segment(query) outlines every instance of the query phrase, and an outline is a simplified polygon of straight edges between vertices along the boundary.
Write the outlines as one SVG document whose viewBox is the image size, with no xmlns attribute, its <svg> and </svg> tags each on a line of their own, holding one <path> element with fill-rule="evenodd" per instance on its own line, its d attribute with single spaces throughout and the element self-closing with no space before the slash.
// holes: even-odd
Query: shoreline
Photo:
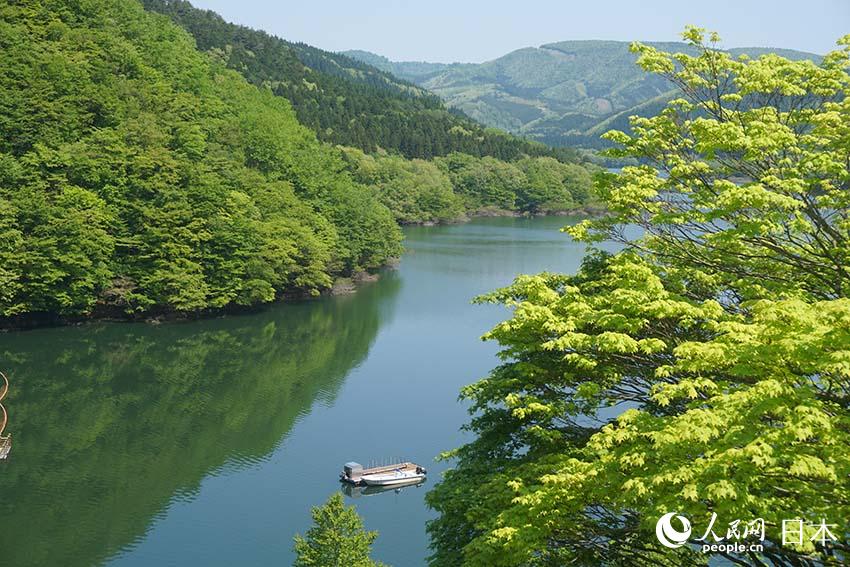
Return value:
<svg viewBox="0 0 850 567">
<path fill-rule="evenodd" d="M 290 291 L 282 293 L 272 301 L 250 305 L 229 305 L 219 308 L 210 308 L 191 311 L 177 311 L 172 309 L 160 308 L 136 314 L 125 312 L 115 306 L 98 305 L 88 315 L 66 316 L 42 312 L 25 314 L 0 320 L 0 335 L 13 332 L 23 332 L 47 328 L 76 327 L 104 322 L 113 323 L 144 323 L 150 325 L 185 322 L 254 313 L 276 304 L 316 300 L 328 297 L 351 295 L 357 292 L 362 285 L 378 281 L 383 271 L 396 269 L 401 259 L 395 258 L 379 268 L 377 272 L 361 271 L 349 276 L 337 276 L 331 286 L 322 290 L 317 294 L 301 291 Z"/>
<path fill-rule="evenodd" d="M 0 320 L 0 334 L 58 327 L 80 326 L 102 322 L 119 323 L 145 323 L 151 325 L 193 321 L 255 312 L 279 303 L 295 301 L 307 301 L 330 297 L 355 294 L 362 285 L 378 281 L 384 271 L 397 268 L 402 258 L 393 258 L 375 272 L 363 270 L 348 276 L 335 276 L 332 285 L 316 294 L 302 291 L 290 291 L 282 293 L 272 301 L 248 306 L 235 305 L 184 312 L 165 308 L 160 308 L 136 314 L 123 312 L 118 306 L 98 305 L 89 315 L 65 316 L 49 313 L 29 313 Z M 503 209 L 484 209 L 468 212 L 464 216 L 444 222 L 428 221 L 405 223 L 400 226 L 420 226 L 427 227 L 466 223 L 478 218 L 510 217 L 515 218 L 533 218 L 549 216 L 577 216 L 591 218 L 604 214 L 604 210 L 591 207 L 582 207 L 576 209 L 535 213 L 520 212 Z"/>
<path fill-rule="evenodd" d="M 399 223 L 401 227 L 410 226 L 418 226 L 431 227 L 465 223 L 477 218 L 534 218 L 551 216 L 562 217 L 568 217 L 572 216 L 588 218 L 597 218 L 605 214 L 605 209 L 592 206 L 585 206 L 572 209 L 555 211 L 527 212 L 514 211 L 506 209 L 480 209 L 466 212 L 461 216 L 449 220 L 441 221 L 428 220 Z"/>
</svg>

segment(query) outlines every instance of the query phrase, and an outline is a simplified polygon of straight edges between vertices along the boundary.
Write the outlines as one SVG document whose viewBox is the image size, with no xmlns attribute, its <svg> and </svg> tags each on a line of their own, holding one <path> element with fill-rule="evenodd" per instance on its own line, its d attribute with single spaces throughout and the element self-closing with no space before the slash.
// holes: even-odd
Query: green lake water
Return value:
<svg viewBox="0 0 850 567">
<path fill-rule="evenodd" d="M 107 323 L 0 334 L 0 366 L 13 382 L 6 404 L 13 441 L 12 453 L 0 465 L 0 565 L 26 566 L 151 565 L 291 565 L 293 535 L 310 527 L 309 509 L 341 489 L 337 477 L 343 463 L 402 456 L 428 467 L 430 475 L 425 485 L 394 492 L 349 495 L 368 527 L 381 533 L 374 547 L 375 558 L 398 567 L 423 565 L 428 554 L 425 522 L 434 515 L 424 504 L 424 495 L 448 465 L 433 458 L 465 441 L 466 408 L 456 400 L 460 388 L 484 376 L 496 363 L 496 345 L 482 342 L 479 336 L 510 314 L 503 307 L 471 305 L 472 297 L 510 283 L 516 274 L 547 270 L 574 272 L 585 250 L 557 230 L 570 219 L 560 218 L 496 218 L 449 226 L 406 228 L 406 253 L 399 267 L 352 295 L 275 305 L 250 314 L 171 324 Z"/>
</svg>

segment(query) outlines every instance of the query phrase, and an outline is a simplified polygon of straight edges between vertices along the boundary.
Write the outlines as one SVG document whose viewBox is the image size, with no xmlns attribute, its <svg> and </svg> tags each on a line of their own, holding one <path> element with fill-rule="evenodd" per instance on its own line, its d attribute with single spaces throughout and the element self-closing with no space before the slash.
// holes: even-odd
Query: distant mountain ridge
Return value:
<svg viewBox="0 0 850 567">
<path fill-rule="evenodd" d="M 494 60 L 482 63 L 460 63 L 396 62 L 371 52 L 352 50 L 344 54 L 418 85 L 440 96 L 451 107 L 459 109 L 477 121 L 553 145 L 571 145 L 600 146 L 598 136 L 610 127 L 627 128 L 629 114 L 653 114 L 663 106 L 672 94 L 671 86 L 662 78 L 644 73 L 636 64 L 636 56 L 629 51 L 630 42 L 595 40 L 558 42 L 516 50 Z M 753 58 L 771 51 L 791 59 L 819 59 L 818 55 L 792 50 L 773 48 L 735 48 L 727 50 L 734 55 L 745 53 Z M 693 47 L 681 42 L 645 42 L 665 51 L 694 53 Z"/>
<path fill-rule="evenodd" d="M 287 41 L 264 32 L 228 22 L 215 12 L 196 8 L 186 0 L 141 0 L 146 9 L 167 16 L 194 36 L 198 48 L 213 55 L 256 85 L 266 87 L 290 101 L 301 123 L 313 130 L 321 141 L 355 147 L 371 153 L 381 149 L 411 158 L 430 158 L 458 151 L 477 156 L 488 156 L 510 160 L 526 155 L 566 155 L 563 150 L 553 151 L 549 148 L 478 124 L 458 110 L 447 108 L 440 98 L 422 87 L 352 57 L 319 49 L 306 44 Z"/>
</svg>

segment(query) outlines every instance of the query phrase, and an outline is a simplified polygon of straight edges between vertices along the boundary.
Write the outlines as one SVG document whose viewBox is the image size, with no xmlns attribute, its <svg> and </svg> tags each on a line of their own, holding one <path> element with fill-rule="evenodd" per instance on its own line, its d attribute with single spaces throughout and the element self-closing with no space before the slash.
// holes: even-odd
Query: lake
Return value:
<svg viewBox="0 0 850 567">
<path fill-rule="evenodd" d="M 406 228 L 406 253 L 398 269 L 386 271 L 379 281 L 363 285 L 355 295 L 279 304 L 248 314 L 169 324 L 97 323 L 0 335 L 0 366 L 13 382 L 6 404 L 14 445 L 7 461 L 0 461 L 0 564 L 17 566 L 158 565 L 291 565 L 292 536 L 310 527 L 310 508 L 342 488 L 337 479 L 343 463 L 352 460 L 364 463 L 399 456 L 424 464 L 431 474 L 424 486 L 376 494 L 353 493 L 345 501 L 355 504 L 367 527 L 379 531 L 373 557 L 397 567 L 424 565 L 428 554 L 425 522 L 434 515 L 424 504 L 424 495 L 449 464 L 433 461 L 439 453 L 462 444 L 467 412 L 457 399 L 460 388 L 486 375 L 497 364 L 496 345 L 480 341 L 480 336 L 510 313 L 500 306 L 470 304 L 472 297 L 510 283 L 516 274 L 549 271 L 574 272 L 579 265 L 585 248 L 558 231 L 570 218 L 482 218 L 463 225 Z"/>
</svg>

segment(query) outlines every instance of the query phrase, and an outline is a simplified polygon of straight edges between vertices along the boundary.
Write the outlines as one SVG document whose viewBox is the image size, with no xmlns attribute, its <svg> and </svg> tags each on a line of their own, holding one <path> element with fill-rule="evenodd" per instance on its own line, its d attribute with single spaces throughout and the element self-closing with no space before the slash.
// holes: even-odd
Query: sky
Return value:
<svg viewBox="0 0 850 567">
<path fill-rule="evenodd" d="M 832 49 L 837 38 L 850 33 L 850 0 L 621 0 L 479 0 L 377 1 L 329 0 L 274 1 L 270 0 L 192 0 L 196 6 L 216 11 L 229 21 L 261 29 L 290 41 L 300 41 L 331 51 L 362 49 L 378 53 L 396 61 L 479 62 L 493 59 L 519 48 L 566 40 L 597 39 L 656 41 L 677 40 L 685 24 L 695 24 L 721 33 L 725 47 L 782 47 L 823 54 Z"/>
</svg>

